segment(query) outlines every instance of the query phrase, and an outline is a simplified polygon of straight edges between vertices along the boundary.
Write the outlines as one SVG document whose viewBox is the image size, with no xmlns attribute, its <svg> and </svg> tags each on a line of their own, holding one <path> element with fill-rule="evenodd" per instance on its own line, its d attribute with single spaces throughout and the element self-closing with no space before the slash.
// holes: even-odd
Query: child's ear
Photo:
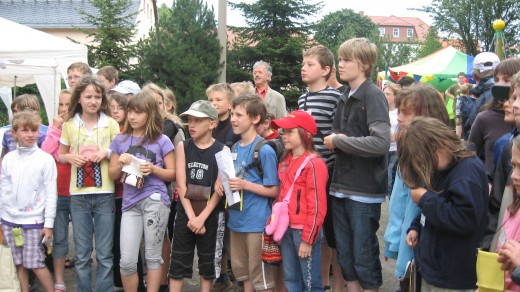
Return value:
<svg viewBox="0 0 520 292">
<path fill-rule="evenodd" d="M 252 123 L 257 126 L 260 124 L 260 119 L 261 119 L 260 115 L 255 116 L 257 117 L 251 118 Z"/>
<path fill-rule="evenodd" d="M 331 67 L 329 66 L 325 66 L 323 69 L 324 71 L 322 75 L 322 77 L 324 77 L 331 72 Z"/>
</svg>

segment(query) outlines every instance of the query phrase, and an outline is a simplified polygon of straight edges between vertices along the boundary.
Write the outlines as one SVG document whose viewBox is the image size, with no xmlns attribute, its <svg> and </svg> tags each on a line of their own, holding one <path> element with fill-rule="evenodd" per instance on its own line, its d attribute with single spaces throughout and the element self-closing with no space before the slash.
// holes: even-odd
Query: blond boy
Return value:
<svg viewBox="0 0 520 292">
<path fill-rule="evenodd" d="M 330 188 L 333 226 L 339 262 L 349 291 L 377 291 L 382 284 L 382 277 L 377 234 L 382 204 L 388 192 L 387 171 L 387 155 L 390 145 L 390 126 L 387 101 L 383 93 L 371 80 L 370 75 L 377 60 L 377 47 L 366 38 L 355 38 L 344 42 L 339 49 L 339 72 L 341 80 L 349 82 L 349 89 L 339 98 L 333 122 L 332 134 L 324 138 L 324 144 L 337 154 Z"/>
<path fill-rule="evenodd" d="M 234 134 L 230 122 L 230 114 L 232 102 L 235 96 L 232 88 L 226 83 L 219 83 L 211 85 L 207 88 L 206 93 L 209 102 L 217 109 L 218 115 L 218 124 L 212 133 L 212 137 L 229 147 L 230 147 L 240 139 L 239 135 Z"/>
</svg>

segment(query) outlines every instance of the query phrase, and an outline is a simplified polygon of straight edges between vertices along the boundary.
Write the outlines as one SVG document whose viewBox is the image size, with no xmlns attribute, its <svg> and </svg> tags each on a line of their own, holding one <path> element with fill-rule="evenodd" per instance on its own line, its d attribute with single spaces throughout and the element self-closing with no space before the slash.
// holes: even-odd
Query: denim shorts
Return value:
<svg viewBox="0 0 520 292">
<path fill-rule="evenodd" d="M 362 203 L 346 198 L 338 198 L 331 196 L 332 201 L 332 210 L 338 260 L 343 272 L 343 275 L 346 281 L 358 281 L 364 290 L 379 288 L 382 284 L 382 273 L 381 264 L 379 256 L 379 245 L 376 233 L 379 227 L 381 208 L 381 203 Z"/>
<path fill-rule="evenodd" d="M 67 196 L 58 196 L 56 214 L 53 231 L 54 243 L 53 257 L 56 259 L 63 259 L 68 255 L 69 251 L 69 233 L 70 211 L 70 206 L 71 198 Z"/>
</svg>

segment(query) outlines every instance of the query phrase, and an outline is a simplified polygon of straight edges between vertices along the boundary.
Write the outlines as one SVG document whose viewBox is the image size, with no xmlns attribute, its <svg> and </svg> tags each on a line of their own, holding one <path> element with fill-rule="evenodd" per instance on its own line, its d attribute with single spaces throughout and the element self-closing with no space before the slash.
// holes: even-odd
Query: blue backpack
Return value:
<svg viewBox="0 0 520 292">
<path fill-rule="evenodd" d="M 471 113 L 476 104 L 476 100 L 470 96 L 459 96 L 460 104 L 460 111 L 461 125 L 465 125 L 470 116 Z"/>
</svg>

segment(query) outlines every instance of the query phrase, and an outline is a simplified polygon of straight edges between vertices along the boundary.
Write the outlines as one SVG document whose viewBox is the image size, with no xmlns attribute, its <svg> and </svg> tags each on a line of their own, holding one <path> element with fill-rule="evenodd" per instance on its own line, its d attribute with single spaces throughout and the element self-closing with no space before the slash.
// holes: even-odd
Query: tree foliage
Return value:
<svg viewBox="0 0 520 292">
<path fill-rule="evenodd" d="M 384 41 L 381 41 L 378 46 L 378 58 L 376 70 L 377 68 L 380 71 L 386 70 L 386 67 L 391 67 L 400 66 L 412 62 L 417 59 L 417 49 L 419 45 L 416 43 L 410 43 L 392 42 L 388 40 Z"/>
<path fill-rule="evenodd" d="M 314 39 L 321 44 L 327 47 L 336 54 L 339 47 L 343 42 L 351 38 L 364 37 L 375 43 L 379 43 L 379 33 L 377 25 L 371 21 L 368 17 L 359 14 L 350 9 L 343 9 L 338 11 L 330 13 L 324 16 L 314 27 L 315 32 Z"/>
<path fill-rule="evenodd" d="M 493 21 L 500 18 L 504 20 L 507 25 L 505 31 L 506 39 L 510 39 L 508 43 L 515 43 L 518 37 L 518 32 L 520 28 L 520 2 L 517 0 L 474 0 L 470 1 L 464 0 L 433 0 L 431 5 L 422 7 L 416 10 L 429 13 L 433 18 L 435 26 L 441 31 L 447 33 L 449 38 L 456 37 L 463 43 L 466 53 L 475 55 L 480 51 L 489 51 L 494 50 L 493 43 L 493 37 L 495 33 L 492 27 Z"/>
<path fill-rule="evenodd" d="M 252 67 L 255 61 L 263 60 L 269 63 L 273 69 L 273 75 L 269 85 L 276 89 L 280 89 L 286 98 L 290 100 L 298 96 L 303 91 L 305 86 L 301 79 L 301 73 L 302 51 L 311 45 L 308 36 L 313 23 L 308 22 L 307 18 L 317 13 L 322 6 L 321 2 L 314 4 L 307 4 L 308 1 L 300 0 L 259 0 L 251 4 L 241 3 L 229 3 L 233 8 L 241 10 L 246 20 L 248 27 L 244 28 L 235 28 L 234 31 L 238 33 L 236 40 L 229 48 L 227 78 L 228 82 L 243 81 L 251 78 Z"/>
<path fill-rule="evenodd" d="M 367 17 L 359 14 L 350 9 L 343 9 L 338 11 L 327 14 L 315 25 L 315 32 L 314 37 L 316 41 L 328 47 L 336 56 L 340 45 L 345 41 L 352 38 L 362 37 L 366 38 L 375 43 L 378 48 L 378 59 L 375 69 L 384 70 L 387 66 L 391 67 L 400 65 L 411 62 L 416 54 L 416 48 L 417 44 L 413 42 L 405 43 L 393 43 L 388 39 L 380 37 L 379 33 L 378 26 Z"/>
<path fill-rule="evenodd" d="M 159 20 L 156 26 L 147 39 L 139 44 L 138 56 L 139 64 L 134 72 L 134 78 L 141 83 L 150 81 L 170 88 L 176 93 L 178 104 L 178 111 L 188 108 L 193 101 L 205 98 L 205 89 L 218 80 L 221 66 L 220 59 L 220 49 L 214 12 L 203 0 L 176 0 L 171 8 L 163 5 L 159 10 Z"/>
<path fill-rule="evenodd" d="M 90 14 L 85 11 L 80 11 L 85 21 L 98 29 L 94 30 L 79 29 L 92 39 L 92 44 L 88 45 L 88 57 L 91 65 L 99 68 L 108 65 L 112 65 L 120 72 L 120 76 L 124 77 L 131 69 L 130 60 L 135 57 L 135 46 L 133 38 L 136 32 L 136 25 L 133 21 L 138 12 L 128 12 L 132 4 L 131 0 L 88 0 L 98 10 L 98 14 Z"/>
<path fill-rule="evenodd" d="M 436 29 L 434 26 L 430 26 L 424 43 L 419 50 L 418 55 L 417 57 L 420 58 L 424 57 L 437 51 L 442 48 L 442 45 L 440 41 L 440 38 Z"/>
</svg>

